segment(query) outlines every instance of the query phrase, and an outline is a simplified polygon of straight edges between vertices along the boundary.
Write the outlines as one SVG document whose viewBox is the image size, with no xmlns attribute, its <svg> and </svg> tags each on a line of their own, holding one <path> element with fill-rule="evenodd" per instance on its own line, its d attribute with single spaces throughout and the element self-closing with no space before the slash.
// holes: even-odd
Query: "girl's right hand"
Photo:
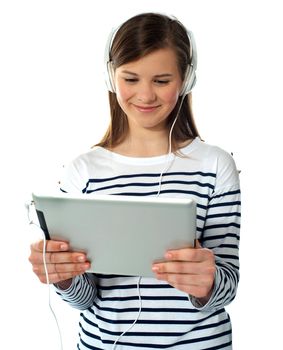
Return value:
<svg viewBox="0 0 283 350">
<path fill-rule="evenodd" d="M 68 242 L 50 240 L 46 240 L 46 252 L 45 257 L 49 279 L 49 283 L 52 284 L 63 282 L 62 285 L 70 285 L 73 277 L 84 273 L 90 267 L 90 263 L 87 259 L 86 254 L 79 252 L 75 252 L 71 251 Z M 47 282 L 43 259 L 43 250 L 44 244 L 43 239 L 30 245 L 31 253 L 29 257 L 29 260 L 33 267 L 34 272 L 42 283 L 47 283 Z"/>
</svg>

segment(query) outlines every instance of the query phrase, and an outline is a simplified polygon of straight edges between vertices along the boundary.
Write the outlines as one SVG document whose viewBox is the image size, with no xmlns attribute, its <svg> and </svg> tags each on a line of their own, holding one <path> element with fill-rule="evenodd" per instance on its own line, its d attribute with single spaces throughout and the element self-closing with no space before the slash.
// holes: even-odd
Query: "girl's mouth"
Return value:
<svg viewBox="0 0 283 350">
<path fill-rule="evenodd" d="M 140 112 L 147 113 L 155 111 L 159 106 L 144 106 L 134 105 L 135 108 Z"/>
</svg>

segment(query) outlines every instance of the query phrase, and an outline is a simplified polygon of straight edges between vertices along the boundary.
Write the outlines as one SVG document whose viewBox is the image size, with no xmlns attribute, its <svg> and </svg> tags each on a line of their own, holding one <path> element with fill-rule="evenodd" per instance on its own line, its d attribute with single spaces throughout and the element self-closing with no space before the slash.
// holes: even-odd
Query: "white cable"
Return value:
<svg viewBox="0 0 283 350">
<path fill-rule="evenodd" d="M 140 316 L 142 308 L 142 302 L 140 290 L 140 282 L 142 277 L 140 276 L 139 276 L 137 284 L 137 288 L 139 301 L 139 310 L 136 318 L 133 323 L 129 326 L 129 328 L 122 333 L 115 341 L 112 347 L 112 350 L 115 350 L 117 343 L 127 332 L 129 332 L 136 323 L 138 320 Z"/>
<path fill-rule="evenodd" d="M 29 222 L 30 225 L 34 225 L 39 228 L 42 234 L 43 240 L 43 252 L 42 252 L 44 268 L 48 289 L 48 302 L 49 308 L 55 320 L 57 327 L 59 335 L 60 343 L 60 350 L 63 350 L 63 344 L 61 331 L 58 320 L 51 304 L 51 291 L 48 273 L 46 259 L 46 249 L 47 243 L 45 235 L 43 231 L 40 226 L 35 223 L 30 217 L 30 206 L 34 203 L 32 202 L 30 203 L 25 205 L 27 209 L 27 213 Z"/>
<path fill-rule="evenodd" d="M 175 157 L 175 154 L 171 162 L 169 162 L 172 150 L 172 132 L 180 112 L 185 96 L 187 96 L 188 95 L 183 95 L 181 101 L 175 118 L 172 124 L 169 132 L 168 141 L 168 148 L 167 159 L 168 164 L 166 164 L 164 168 L 160 174 L 158 187 L 158 191 L 156 195 L 158 197 L 159 197 L 161 189 L 163 175 L 168 171 L 174 161 Z"/>
</svg>

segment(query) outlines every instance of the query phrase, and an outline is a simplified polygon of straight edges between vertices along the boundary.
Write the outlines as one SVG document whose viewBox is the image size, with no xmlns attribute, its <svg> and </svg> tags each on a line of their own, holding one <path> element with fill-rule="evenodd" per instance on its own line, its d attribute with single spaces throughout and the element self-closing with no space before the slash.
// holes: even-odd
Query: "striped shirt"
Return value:
<svg viewBox="0 0 283 350">
<path fill-rule="evenodd" d="M 141 305 L 141 312 L 135 325 L 118 340 L 115 350 L 154 349 L 196 350 L 221 349 L 232 349 L 232 333 L 230 319 L 224 307 L 235 298 L 239 276 L 239 261 L 238 257 L 240 218 L 240 192 L 238 172 L 233 159 L 228 153 L 218 147 L 206 144 L 196 137 L 193 142 L 181 150 L 181 155 L 168 155 L 145 158 L 126 157 L 98 147 L 78 157 L 67 166 L 61 184 L 61 189 L 66 192 L 73 193 L 113 194 L 139 196 L 157 196 L 160 173 L 170 164 L 169 168 L 163 176 L 160 197 L 181 197 L 194 199 L 197 204 L 197 236 L 202 246 L 213 250 L 215 256 L 216 268 L 214 287 L 210 300 L 202 306 L 196 298 L 174 288 L 167 283 L 153 278 L 133 276 L 126 276 L 95 274 L 85 274 L 74 278 L 71 286 L 66 290 L 55 289 L 61 298 L 72 306 L 81 310 L 79 338 L 77 348 L 81 350 L 94 349 L 110 350 L 118 336 L 129 328 L 136 318 Z"/>
</svg>

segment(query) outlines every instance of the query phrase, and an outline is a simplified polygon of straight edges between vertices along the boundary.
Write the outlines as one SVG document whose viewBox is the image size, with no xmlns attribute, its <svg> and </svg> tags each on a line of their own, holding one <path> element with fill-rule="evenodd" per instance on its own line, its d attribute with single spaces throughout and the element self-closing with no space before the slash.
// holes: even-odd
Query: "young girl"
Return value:
<svg viewBox="0 0 283 350">
<path fill-rule="evenodd" d="M 95 274 L 86 273 L 89 263 L 85 254 L 70 251 L 68 243 L 48 240 L 46 257 L 48 264 L 49 281 L 54 284 L 58 294 L 70 305 L 81 310 L 78 349 L 189 349 L 232 349 L 231 322 L 224 307 L 235 298 L 239 276 L 238 247 L 239 243 L 240 195 L 238 172 L 231 156 L 220 148 L 206 144 L 200 138 L 194 122 L 191 107 L 191 91 L 195 83 L 196 53 L 192 35 L 178 20 L 160 14 L 146 13 L 132 17 L 120 26 L 111 36 L 106 48 L 106 56 L 111 116 L 110 125 L 102 141 L 87 153 L 79 156 L 67 167 L 65 175 L 61 182 L 61 190 L 70 193 L 114 194 L 135 196 L 190 197 L 197 202 L 197 247 L 164 252 L 164 262 L 151 265 L 156 278 Z M 42 282 L 47 283 L 42 258 L 43 241 L 32 244 L 30 259 L 34 271 Z"/>
</svg>

